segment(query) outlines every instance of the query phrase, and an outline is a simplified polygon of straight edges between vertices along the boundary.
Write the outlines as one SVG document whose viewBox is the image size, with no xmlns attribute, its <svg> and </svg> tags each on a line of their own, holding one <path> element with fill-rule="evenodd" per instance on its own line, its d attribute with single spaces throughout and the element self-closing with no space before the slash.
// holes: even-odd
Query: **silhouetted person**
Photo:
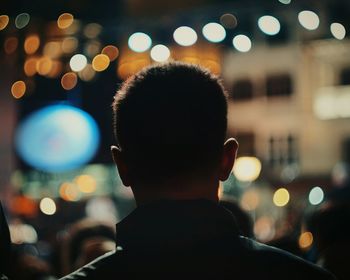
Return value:
<svg viewBox="0 0 350 280">
<path fill-rule="evenodd" d="M 253 220 L 252 219 L 249 215 L 249 214 L 244 211 L 235 201 L 231 201 L 223 200 L 219 202 L 219 206 L 220 205 L 224 207 L 231 212 L 235 219 L 236 220 L 239 231 L 239 233 L 243 236 L 251 238 L 254 238 Z"/>
<path fill-rule="evenodd" d="M 327 207 L 316 212 L 311 219 L 309 227 L 313 234 L 316 247 L 318 254 L 318 263 L 333 273 L 340 280 L 345 280 L 350 279 L 350 206 L 348 202 L 346 203 L 337 203 L 331 204 Z"/>
<path fill-rule="evenodd" d="M 9 230 L 8 226 L 3 210 L 2 206 L 0 201 L 0 279 L 6 279 L 6 278 L 5 274 L 9 274 L 10 270 L 11 248 L 11 243 Z"/>
<path fill-rule="evenodd" d="M 179 63 L 168 63 L 147 68 L 128 79 L 117 93 L 113 105 L 117 146 L 112 146 L 112 153 L 124 185 L 132 188 L 137 205 L 137 209 L 117 225 L 117 251 L 105 255 L 65 278 L 70 279 L 256 279 L 332 279 L 332 276 L 320 268 L 281 250 L 263 245 L 239 235 L 236 223 L 231 213 L 218 204 L 218 183 L 227 179 L 233 167 L 238 146 L 235 139 L 225 139 L 227 123 L 227 104 L 226 97 L 222 84 L 211 73 L 196 66 Z"/>
</svg>

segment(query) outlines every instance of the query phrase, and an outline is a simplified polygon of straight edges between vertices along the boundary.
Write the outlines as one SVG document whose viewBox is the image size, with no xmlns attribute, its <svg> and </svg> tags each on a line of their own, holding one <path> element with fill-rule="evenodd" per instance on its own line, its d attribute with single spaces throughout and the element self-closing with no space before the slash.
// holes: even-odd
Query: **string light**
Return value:
<svg viewBox="0 0 350 280">
<path fill-rule="evenodd" d="M 187 26 L 181 26 L 174 31 L 173 37 L 176 43 L 182 46 L 190 46 L 196 43 L 198 37 L 195 31 L 191 28 Z"/>
<path fill-rule="evenodd" d="M 159 62 L 163 62 L 169 59 L 170 55 L 170 51 L 169 48 L 164 45 L 159 44 L 159 45 L 154 46 L 151 50 L 151 57 L 154 61 Z"/>
<path fill-rule="evenodd" d="M 9 22 L 9 17 L 6 15 L 0 15 L 0 31 L 6 28 Z"/>
<path fill-rule="evenodd" d="M 128 45 L 130 49 L 136 52 L 144 52 L 150 48 L 152 44 L 152 42 L 151 38 L 147 34 L 140 32 L 136 32 L 129 37 L 128 41 Z"/>
<path fill-rule="evenodd" d="M 241 35 L 236 35 L 233 39 L 232 44 L 233 42 L 233 45 L 236 49 L 237 50 L 241 52 L 247 52 L 251 49 L 252 45 L 252 43 L 249 37 L 245 36 L 247 35 L 239 34 Z"/>
</svg>

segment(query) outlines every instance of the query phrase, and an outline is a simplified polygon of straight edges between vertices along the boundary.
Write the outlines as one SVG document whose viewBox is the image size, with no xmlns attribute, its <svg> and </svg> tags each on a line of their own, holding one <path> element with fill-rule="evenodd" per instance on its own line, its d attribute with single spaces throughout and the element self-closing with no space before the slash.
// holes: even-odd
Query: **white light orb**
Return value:
<svg viewBox="0 0 350 280">
<path fill-rule="evenodd" d="M 129 37 L 128 41 L 128 45 L 131 50 L 135 52 L 144 52 L 148 50 L 151 46 L 152 44 L 152 40 L 149 35 L 146 34 L 141 32 L 136 32 Z"/>
<path fill-rule="evenodd" d="M 44 214 L 48 215 L 52 215 L 56 213 L 56 205 L 53 199 L 46 197 L 47 198 L 43 198 L 40 202 L 40 206 L 39 204 L 40 209 Z"/>
<path fill-rule="evenodd" d="M 280 23 L 278 19 L 274 17 L 269 15 L 267 15 L 260 17 L 258 20 L 258 26 L 262 32 L 268 35 L 275 35 L 279 33 L 280 29 Z"/>
<path fill-rule="evenodd" d="M 226 32 L 223 26 L 217 23 L 212 22 L 205 25 L 202 30 L 203 35 L 207 40 L 211 42 L 216 43 L 220 42 L 224 40 L 226 36 Z"/>
<path fill-rule="evenodd" d="M 152 59 L 157 62 L 163 62 L 168 60 L 170 56 L 170 52 L 169 48 L 164 45 L 160 44 L 157 45 L 156 45 L 151 49 L 151 53 L 150 54 Z"/>
<path fill-rule="evenodd" d="M 345 38 L 346 34 L 346 30 L 344 26 L 342 24 L 338 23 L 332 23 L 330 26 L 330 30 L 332 34 L 336 39 L 341 40 Z"/>
<path fill-rule="evenodd" d="M 84 55 L 80 54 L 77 54 L 73 56 L 72 57 L 70 60 L 70 67 L 72 70 L 73 71 L 78 72 L 82 70 L 86 67 L 87 63 L 87 59 Z"/>
<path fill-rule="evenodd" d="M 291 0 L 278 0 L 279 2 L 286 5 L 291 3 Z"/>
<path fill-rule="evenodd" d="M 313 188 L 312 188 L 309 194 L 309 197 L 308 197 L 310 204 L 315 205 L 317 205 L 321 203 L 324 199 L 324 194 L 323 190 L 319 187 L 315 187 Z"/>
<path fill-rule="evenodd" d="M 247 52 L 251 49 L 252 45 L 252 43 L 250 39 L 246 35 L 240 34 L 241 35 L 237 35 L 234 37 L 232 42 L 235 49 L 241 52 Z"/>
<path fill-rule="evenodd" d="M 174 31 L 173 37 L 176 43 L 182 46 L 190 46 L 196 43 L 196 42 L 198 38 L 197 34 L 194 29 L 191 28 L 187 26 L 181 26 Z"/>
<path fill-rule="evenodd" d="M 307 10 L 303 10 L 305 11 L 301 11 L 298 15 L 298 18 L 299 22 L 305 29 L 310 30 L 314 30 L 318 28 L 320 21 L 318 15 L 314 12 Z"/>
<path fill-rule="evenodd" d="M 233 168 L 233 172 L 235 176 L 236 176 L 238 180 L 243 181 L 249 182 L 256 180 L 260 174 L 261 170 L 261 164 L 260 160 L 254 157 L 238 157 L 236 161 Z"/>
</svg>

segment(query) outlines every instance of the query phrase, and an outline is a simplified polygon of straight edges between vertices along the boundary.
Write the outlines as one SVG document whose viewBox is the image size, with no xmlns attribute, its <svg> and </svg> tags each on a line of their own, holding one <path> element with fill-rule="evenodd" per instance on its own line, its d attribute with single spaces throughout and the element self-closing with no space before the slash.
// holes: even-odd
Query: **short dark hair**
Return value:
<svg viewBox="0 0 350 280">
<path fill-rule="evenodd" d="M 125 81 L 117 92 L 113 103 L 115 136 L 119 147 L 123 152 L 125 159 L 135 176 L 141 181 L 151 183 L 157 181 L 185 176 L 205 176 L 210 170 L 216 166 L 221 156 L 227 128 L 227 100 L 224 88 L 218 77 L 214 76 L 210 71 L 195 65 L 177 62 L 170 62 L 163 64 L 153 65 L 142 70 Z"/>
</svg>

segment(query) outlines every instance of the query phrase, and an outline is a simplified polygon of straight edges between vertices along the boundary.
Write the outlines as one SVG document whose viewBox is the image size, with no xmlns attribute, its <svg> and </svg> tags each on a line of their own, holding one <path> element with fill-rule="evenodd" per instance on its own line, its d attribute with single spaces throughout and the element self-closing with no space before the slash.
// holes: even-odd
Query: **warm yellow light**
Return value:
<svg viewBox="0 0 350 280">
<path fill-rule="evenodd" d="M 29 35 L 25 40 L 24 45 L 24 49 L 27 54 L 31 54 L 35 53 L 38 49 L 40 45 L 40 37 L 39 39 L 38 35 Z"/>
<path fill-rule="evenodd" d="M 46 197 L 47 198 L 43 198 L 40 202 L 40 209 L 43 213 L 47 215 L 51 215 L 55 214 L 56 210 L 56 205 L 53 199 Z"/>
<path fill-rule="evenodd" d="M 25 74 L 29 77 L 34 76 L 37 72 L 36 68 L 37 60 L 36 58 L 32 57 L 26 60 L 24 64 L 24 70 Z"/>
<path fill-rule="evenodd" d="M 18 39 L 15 37 L 10 37 L 6 39 L 4 45 L 4 49 L 6 54 L 11 54 L 16 51 L 18 44 Z"/>
<path fill-rule="evenodd" d="M 108 68 L 110 61 L 108 56 L 104 54 L 100 54 L 95 56 L 92 62 L 92 66 L 95 71 L 99 72 L 103 71 Z"/>
<path fill-rule="evenodd" d="M 261 164 L 260 160 L 254 157 L 238 157 L 236 161 L 233 168 L 233 172 L 237 179 L 241 181 L 253 181 L 257 179 L 260 174 L 261 168 Z"/>
<path fill-rule="evenodd" d="M 97 183 L 94 177 L 93 177 L 89 175 L 81 175 L 77 177 L 75 181 L 80 191 L 84 193 L 91 193 L 95 191 L 96 189 Z"/>
<path fill-rule="evenodd" d="M 69 72 L 65 74 L 64 74 L 61 79 L 61 83 L 62 87 L 66 90 L 70 90 L 74 88 L 76 86 L 77 82 L 77 75 L 73 72 Z"/>
<path fill-rule="evenodd" d="M 57 24 L 60 29 L 65 29 L 71 26 L 74 20 L 74 18 L 72 14 L 68 13 L 63 13 L 58 17 Z"/>
<path fill-rule="evenodd" d="M 5 29 L 9 22 L 9 17 L 6 15 L 0 15 L 0 31 L 4 29 Z"/>
<path fill-rule="evenodd" d="M 243 194 L 240 205 L 244 210 L 251 211 L 256 209 L 259 204 L 259 198 L 258 194 L 254 191 L 253 190 L 249 190 Z"/>
<path fill-rule="evenodd" d="M 36 68 L 37 72 L 41 75 L 46 75 L 51 71 L 52 67 L 52 61 L 49 57 L 45 56 L 41 58 L 37 61 Z"/>
<path fill-rule="evenodd" d="M 60 197 L 65 200 L 68 201 L 75 201 L 79 200 L 80 196 L 80 193 L 76 185 L 72 183 L 66 182 L 62 184 L 59 190 Z"/>
<path fill-rule="evenodd" d="M 57 58 L 61 55 L 62 51 L 61 49 L 61 45 L 59 42 L 53 41 L 51 41 L 46 43 L 43 49 L 43 52 L 44 56 L 47 56 L 51 58 Z"/>
<path fill-rule="evenodd" d="M 110 61 L 114 61 L 118 56 L 119 55 L 119 51 L 118 48 L 112 45 L 108 45 L 103 48 L 101 53 L 107 55 Z"/>
<path fill-rule="evenodd" d="M 14 98 L 18 99 L 21 98 L 25 94 L 26 90 L 26 83 L 25 85 L 24 81 L 19 80 L 14 83 L 11 88 L 11 92 Z"/>
<path fill-rule="evenodd" d="M 57 61 L 52 61 L 52 67 L 50 71 L 46 76 L 50 78 L 56 78 L 61 74 L 63 66 L 62 67 L 62 62 L 55 60 Z"/>
<path fill-rule="evenodd" d="M 273 201 L 275 205 L 279 207 L 283 207 L 283 206 L 287 205 L 290 199 L 290 195 L 287 189 L 283 188 L 279 188 L 274 194 L 273 197 Z"/>
<path fill-rule="evenodd" d="M 299 238 L 299 247 L 302 249 L 307 249 L 312 245 L 313 241 L 313 236 L 311 232 L 305 232 L 301 234 Z"/>
</svg>

